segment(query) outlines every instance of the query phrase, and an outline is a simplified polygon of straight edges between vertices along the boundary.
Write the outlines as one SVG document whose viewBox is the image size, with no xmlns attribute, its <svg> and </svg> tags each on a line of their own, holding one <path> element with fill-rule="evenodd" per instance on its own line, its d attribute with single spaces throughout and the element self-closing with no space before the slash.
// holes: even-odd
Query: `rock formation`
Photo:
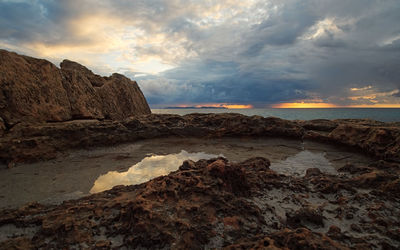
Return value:
<svg viewBox="0 0 400 250">
<path fill-rule="evenodd" d="M 24 56 L 0 49 L 0 116 L 6 125 L 10 127 L 21 122 L 57 122 L 78 119 L 122 119 L 135 115 L 150 114 L 150 109 L 143 95 L 136 82 L 118 74 L 114 74 L 110 77 L 102 77 L 95 74 L 80 64 L 66 60 L 61 63 L 61 70 L 46 60 Z"/>
<path fill-rule="evenodd" d="M 399 165 L 377 162 L 367 167 L 349 166 L 342 169 L 345 175 L 329 175 L 310 169 L 304 177 L 287 176 L 278 174 L 269 168 L 270 163 L 266 158 L 257 157 L 238 163 L 232 163 L 223 158 L 184 162 L 177 171 L 136 186 L 117 186 L 110 190 L 73 201 L 67 201 L 57 206 L 48 206 L 32 203 L 18 209 L 0 211 L 0 231 L 3 235 L 3 240 L 0 239 L 0 249 L 71 249 L 75 248 L 104 249 L 209 249 L 217 248 L 240 249 L 394 249 L 400 248 Z"/>
<path fill-rule="evenodd" d="M 315 140 L 344 145 L 374 156 L 375 160 L 366 166 L 346 165 L 339 169 L 339 175 L 326 174 L 315 168 L 309 168 L 304 176 L 286 176 L 269 169 L 269 160 L 259 157 L 234 164 L 223 158 L 184 162 L 177 171 L 136 186 L 121 186 L 77 200 L 66 201 L 60 205 L 44 205 L 32 203 L 20 208 L 0 211 L 0 249 L 111 249 L 153 248 L 176 249 L 226 248 L 231 249 L 400 249 L 400 124 L 348 119 L 338 120 L 288 121 L 277 118 L 234 114 L 215 114 L 161 115 L 152 114 L 137 84 L 117 73 L 109 77 L 100 77 L 81 65 L 65 60 L 59 69 L 49 62 L 0 50 L 0 159 L 12 166 L 20 162 L 44 160 L 54 158 L 66 150 L 136 141 L 141 139 L 172 136 L 187 137 L 287 137 L 299 140 Z"/>
<path fill-rule="evenodd" d="M 326 120 L 304 121 L 296 122 L 307 130 L 304 135 L 305 139 L 324 141 L 347 145 L 351 147 L 356 148 L 371 155 L 379 157 L 383 159 L 400 162 L 400 123 L 397 122 L 389 123 L 382 122 L 365 119 L 341 119 L 332 121 Z"/>
<path fill-rule="evenodd" d="M 396 123 L 381 123 L 365 120 L 343 120 L 289 121 L 277 118 L 266 118 L 259 116 L 246 116 L 239 114 L 191 114 L 183 116 L 175 115 L 161 115 L 153 114 L 127 118 L 119 121 L 79 120 L 65 122 L 32 124 L 28 123 L 20 123 L 11 128 L 6 130 L 4 136 L 0 138 L 0 160 L 8 162 L 19 162 L 43 160 L 53 158 L 69 149 L 106 145 L 111 145 L 124 142 L 132 142 L 142 139 L 173 136 L 188 137 L 280 137 L 299 139 L 317 140 L 330 143 L 346 145 L 381 159 L 400 162 L 400 125 Z"/>
</svg>

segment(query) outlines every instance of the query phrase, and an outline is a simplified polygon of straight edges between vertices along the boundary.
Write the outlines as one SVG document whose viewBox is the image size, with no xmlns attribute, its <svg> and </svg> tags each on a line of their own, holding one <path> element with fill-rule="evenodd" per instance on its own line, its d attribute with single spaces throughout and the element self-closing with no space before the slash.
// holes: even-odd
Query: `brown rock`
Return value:
<svg viewBox="0 0 400 250">
<path fill-rule="evenodd" d="M 322 209 L 313 207 L 307 206 L 298 210 L 293 213 L 286 213 L 287 221 L 288 225 L 293 228 L 299 227 L 302 226 L 306 226 L 306 224 L 310 223 L 314 225 L 323 227 L 324 225 L 324 217 L 322 214 Z"/>
<path fill-rule="evenodd" d="M 347 172 L 351 174 L 362 173 L 360 174 L 367 173 L 368 173 L 372 171 L 372 168 L 368 167 L 358 166 L 356 166 L 352 164 L 345 164 L 345 165 L 337 170 L 340 172 Z"/>
<path fill-rule="evenodd" d="M 282 247 L 276 244 L 274 240 L 269 237 L 264 235 L 260 235 L 249 239 L 242 239 L 241 241 L 237 242 L 236 243 L 225 247 L 224 249 L 228 250 L 245 249 L 255 249 L 276 250 L 280 250 L 283 248 Z"/>
<path fill-rule="evenodd" d="M 211 238 L 216 238 L 232 243 L 230 239 L 244 237 L 253 232 L 261 232 L 261 227 L 264 223 L 264 219 L 259 208 L 242 195 L 241 189 L 244 184 L 253 186 L 262 180 L 262 176 L 256 171 L 252 169 L 243 170 L 239 164 L 230 163 L 222 158 L 210 160 L 201 160 L 195 163 L 191 164 L 193 168 L 174 172 L 169 175 L 156 178 L 146 183 L 135 186 L 118 186 L 109 191 L 75 201 L 68 201 L 56 207 L 45 207 L 33 202 L 20 209 L 0 211 L 0 225 L 16 223 L 20 227 L 35 228 L 30 236 L 21 231 L 23 236 L 30 237 L 26 242 L 31 244 L 33 248 L 61 249 L 73 245 L 79 248 L 86 246 L 94 247 L 133 248 L 169 248 L 173 246 L 180 249 L 185 248 L 199 248 L 199 246 L 222 247 L 222 243 L 215 243 Z M 7 245 L 17 245 L 18 241 L 10 235 L 6 235 L 10 240 Z M 224 231 L 217 230 L 218 225 L 224 225 Z M 112 240 L 118 236 L 120 241 Z"/>
<path fill-rule="evenodd" d="M 330 226 L 328 231 L 327 234 L 329 236 L 333 238 L 339 238 L 339 236 L 341 233 L 341 229 L 338 227 L 334 225 Z"/>
<path fill-rule="evenodd" d="M 54 65 L 48 61 L 20 55 L 10 52 L 4 50 L 0 50 L 0 116 L 9 124 L 14 124 L 23 121 L 62 121 L 71 119 L 70 104 L 66 91 L 63 87 L 62 82 L 62 75 L 59 69 Z"/>
<path fill-rule="evenodd" d="M 57 153 L 73 148 L 84 148 L 93 146 L 112 145 L 117 143 L 130 142 L 140 139 L 153 138 L 168 136 L 193 137 L 229 137 L 233 136 L 266 137 L 286 137 L 300 139 L 308 132 L 296 123 L 276 118 L 265 118 L 258 116 L 249 117 L 239 114 L 228 113 L 230 114 L 192 114 L 183 116 L 154 114 L 137 117 L 131 117 L 121 121 L 76 120 L 67 122 L 31 124 L 16 124 L 7 130 L 7 136 L 0 137 L 0 159 L 7 161 L 17 159 L 21 161 L 47 159 L 54 157 Z M 349 133 L 340 129 L 341 125 L 324 138 L 329 142 L 351 145 L 356 148 L 380 158 L 388 157 L 393 160 L 399 157 L 397 152 L 400 148 L 400 136 L 387 145 L 373 140 L 366 142 L 367 139 L 351 140 L 347 137 L 355 136 L 362 139 L 369 130 L 373 134 L 377 127 L 373 126 L 355 130 L 352 125 L 346 124 L 349 128 Z M 358 166 L 353 169 L 349 166 L 341 170 L 360 173 L 370 171 L 370 167 L 362 169 Z M 398 127 L 385 127 L 392 135 L 396 135 Z M 379 168 L 387 167 L 396 168 L 392 165 L 387 164 Z M 104 88 L 110 84 L 105 84 L 101 87 L 95 89 Z M 342 135 L 338 135 L 341 130 Z"/>
<path fill-rule="evenodd" d="M 314 119 L 316 120 L 302 121 L 297 121 L 301 126 L 308 130 L 324 131 L 329 132 L 330 132 L 335 129 L 338 125 L 338 123 L 334 121 L 323 119 Z"/>
<path fill-rule="evenodd" d="M 305 139 L 346 145 L 350 146 L 354 149 L 358 149 L 385 160 L 395 161 L 400 162 L 400 123 L 396 122 L 387 123 L 366 119 L 340 119 L 331 121 L 323 119 L 317 119 L 319 120 L 303 121 L 294 121 L 297 125 L 301 126 L 305 129 L 303 137 Z"/>
<path fill-rule="evenodd" d="M 289 249 L 349 249 L 349 248 L 333 240 L 324 234 L 319 233 L 315 233 L 305 228 L 301 228 L 294 230 L 286 229 L 276 233 L 272 237 L 279 245 L 287 247 Z"/>
<path fill-rule="evenodd" d="M 122 119 L 136 115 L 149 114 L 150 110 L 146 101 L 136 82 L 132 81 L 121 75 L 115 74 L 110 77 L 101 77 L 94 74 L 82 65 L 66 60 L 61 63 L 61 70 L 46 60 L 24 56 L 0 49 L 0 115 L 7 124 L 13 125 L 20 122 L 28 122 L 65 121 L 73 119 L 89 118 L 94 119 L 102 118 L 115 119 Z"/>
<path fill-rule="evenodd" d="M 356 182 L 352 181 L 353 176 L 343 175 L 339 177 L 322 174 L 310 177 L 296 177 L 273 174 L 267 159 L 257 157 L 247 160 L 242 163 L 233 163 L 223 158 L 185 162 L 179 169 L 166 176 L 161 176 L 139 185 L 131 186 L 117 186 L 110 190 L 76 200 L 67 201 L 56 206 L 31 203 L 19 209 L 0 210 L 0 250 L 4 245 L 8 248 L 61 249 L 72 247 L 93 249 L 100 248 L 130 249 L 147 248 L 207 249 L 211 248 L 246 249 L 345 249 L 370 248 L 374 246 L 399 246 L 399 209 L 396 200 L 381 195 L 373 196 L 374 185 L 367 188 L 369 192 L 355 193 L 344 190 L 342 183 L 351 182 L 358 186 Z M 346 196 L 326 195 L 313 186 L 312 181 L 329 182 L 337 186 L 338 195 L 345 191 Z M 348 217 L 349 212 L 355 216 L 347 223 L 343 223 L 344 217 Z M 323 226 L 335 224 L 342 227 L 331 226 L 326 235 Z"/>
<path fill-rule="evenodd" d="M 62 84 L 67 93 L 68 99 L 70 103 L 71 115 L 71 119 L 96 118 L 104 118 L 100 97 L 95 88 L 99 84 L 92 84 L 91 80 L 96 83 L 102 81 L 104 85 L 105 80 L 99 76 L 95 75 L 89 70 L 83 66 L 77 63 L 68 60 L 64 60 L 60 65 L 63 78 Z"/>
<path fill-rule="evenodd" d="M 306 170 L 305 178 L 306 177 L 308 177 L 317 176 L 321 174 L 321 172 L 319 168 L 310 168 Z"/>
<path fill-rule="evenodd" d="M 366 152 L 384 159 L 400 162 L 400 127 L 398 126 L 388 124 L 380 123 L 380 126 L 369 125 L 359 125 L 356 123 L 342 123 L 329 134 L 329 138 L 333 141 L 339 143 L 344 144 L 358 148 Z"/>
<path fill-rule="evenodd" d="M 226 247 L 226 249 L 267 249 L 271 250 L 282 249 L 327 249 L 344 250 L 349 248 L 333 240 L 324 234 L 318 233 L 313 232 L 305 228 L 300 228 L 295 230 L 285 229 L 268 236 L 262 235 L 248 239 L 245 239 L 233 245 Z"/>
<path fill-rule="evenodd" d="M 176 115 L 160 115 L 152 114 L 143 116 L 131 117 L 122 121 L 77 120 L 64 122 L 33 124 L 19 123 L 7 132 L 7 137 L 0 138 L 0 160 L 6 161 L 15 160 L 19 162 L 53 158 L 60 152 L 73 148 L 85 148 L 93 146 L 110 145 L 142 139 L 169 136 L 192 137 L 212 137 L 237 136 L 245 135 L 250 136 L 276 136 L 301 138 L 303 129 L 293 123 L 277 118 L 250 117 L 238 114 L 194 114 L 182 116 Z M 264 159 L 260 166 L 266 169 L 268 160 Z"/>
<path fill-rule="evenodd" d="M 2 137 L 6 131 L 6 127 L 3 119 L 0 117 L 0 137 Z"/>
<path fill-rule="evenodd" d="M 18 250 L 27 249 L 35 249 L 35 248 L 32 244 L 30 238 L 18 237 L 16 238 L 11 239 L 13 240 L 8 240 L 4 242 L 0 245 L 0 250 L 7 250 L 14 249 Z"/>
<path fill-rule="evenodd" d="M 389 183 L 389 182 L 398 178 L 395 174 L 391 174 L 386 172 L 380 171 L 376 171 L 376 170 L 369 173 L 366 173 L 359 176 L 355 177 L 350 180 L 350 183 L 359 187 L 369 187 L 373 186 L 378 187 L 383 184 Z"/>
<path fill-rule="evenodd" d="M 67 92 L 71 105 L 71 110 L 73 118 L 104 118 L 116 120 L 121 120 L 127 117 L 135 115 L 149 114 L 150 110 L 144 97 L 136 82 L 129 79 L 119 74 L 114 74 L 110 77 L 101 77 L 93 73 L 85 67 L 75 62 L 65 60 L 60 64 L 62 73 L 64 77 L 63 81 L 63 85 Z"/>
<path fill-rule="evenodd" d="M 399 178 L 397 179 L 396 179 L 387 183 L 382 186 L 382 190 L 384 193 L 393 195 L 395 197 L 399 198 L 400 196 L 400 178 Z"/>
<path fill-rule="evenodd" d="M 264 171 L 269 170 L 270 162 L 268 159 L 261 157 L 255 157 L 242 162 L 241 163 L 242 166 L 246 168 L 251 168 L 258 171 Z"/>
</svg>

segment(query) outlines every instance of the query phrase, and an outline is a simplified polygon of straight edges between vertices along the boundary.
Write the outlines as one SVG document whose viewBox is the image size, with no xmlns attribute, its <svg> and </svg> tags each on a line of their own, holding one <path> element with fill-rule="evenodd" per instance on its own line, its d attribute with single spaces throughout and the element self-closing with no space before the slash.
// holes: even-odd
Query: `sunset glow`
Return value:
<svg viewBox="0 0 400 250">
<path fill-rule="evenodd" d="M 218 103 L 208 103 L 210 104 L 205 104 L 189 105 L 185 104 L 179 105 L 176 107 L 186 108 L 190 107 L 201 108 L 205 108 L 209 107 L 214 108 L 218 108 L 237 109 L 249 109 L 254 108 L 253 105 L 249 104 L 236 104 Z"/>
<path fill-rule="evenodd" d="M 354 108 L 400 108 L 400 104 L 374 104 L 372 105 L 355 105 L 345 106 L 343 107 Z"/>
<path fill-rule="evenodd" d="M 398 71 L 400 60 L 399 1 L 366 1 L 358 0 L 337 2 L 333 0 L 321 1 L 292 0 L 288 1 L 258 0 L 186 1 L 182 0 L 166 1 L 116 1 L 108 0 L 90 1 L 0 0 L 0 48 L 26 55 L 46 59 L 58 66 L 63 59 L 68 59 L 84 65 L 97 74 L 107 76 L 116 72 L 136 80 L 151 108 L 164 108 L 181 104 L 190 107 L 209 107 L 235 109 L 242 109 L 272 107 L 279 108 L 400 107 L 400 75 Z"/>
<path fill-rule="evenodd" d="M 338 106 L 334 104 L 328 103 L 306 103 L 303 102 L 299 103 L 285 103 L 275 104 L 271 106 L 274 108 L 337 108 Z"/>
<path fill-rule="evenodd" d="M 253 108 L 253 106 L 249 104 L 245 105 L 241 104 L 222 104 L 221 107 L 222 107 L 230 109 L 249 109 Z"/>
<path fill-rule="evenodd" d="M 360 105 L 337 105 L 330 103 L 282 103 L 278 104 L 275 104 L 270 107 L 275 108 L 400 108 L 400 104 L 372 104 L 366 105 L 368 104 Z"/>
</svg>

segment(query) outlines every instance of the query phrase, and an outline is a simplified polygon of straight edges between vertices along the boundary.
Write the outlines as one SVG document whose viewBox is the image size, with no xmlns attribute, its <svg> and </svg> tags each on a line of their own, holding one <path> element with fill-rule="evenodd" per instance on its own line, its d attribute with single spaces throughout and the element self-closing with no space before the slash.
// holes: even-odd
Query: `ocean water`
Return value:
<svg viewBox="0 0 400 250">
<path fill-rule="evenodd" d="M 308 108 L 300 109 L 280 109 L 268 108 L 266 109 L 152 109 L 152 113 L 163 114 L 176 114 L 183 115 L 193 113 L 240 113 L 248 116 L 257 115 L 265 117 L 277 117 L 289 120 L 301 120 L 324 119 L 346 119 L 350 118 L 365 119 L 371 119 L 386 122 L 400 122 L 400 108 L 328 108 L 306 109 Z"/>
</svg>

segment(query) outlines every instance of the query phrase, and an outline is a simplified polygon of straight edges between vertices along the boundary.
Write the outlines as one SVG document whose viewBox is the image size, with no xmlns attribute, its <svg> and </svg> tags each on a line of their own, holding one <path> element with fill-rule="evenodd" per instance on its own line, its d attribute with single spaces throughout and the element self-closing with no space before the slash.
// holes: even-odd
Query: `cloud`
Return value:
<svg viewBox="0 0 400 250">
<path fill-rule="evenodd" d="M 98 73 L 107 75 L 113 72 L 124 73 L 138 81 L 151 105 L 165 105 L 181 103 L 224 103 L 253 104 L 257 107 L 308 99 L 342 105 L 372 102 L 367 98 L 354 98 L 354 90 L 372 86 L 364 96 L 370 96 L 375 93 L 393 93 L 386 96 L 379 96 L 373 101 L 385 103 L 400 103 L 398 91 L 400 87 L 400 27 L 400 5 L 397 0 L 377 1 L 354 0 L 350 1 L 318 0 L 255 0 L 195 1 L 173 0 L 146 0 L 128 1 L 120 0 L 82 1 L 74 0 L 58 1 L 46 0 L 24 1 L 0 1 L 0 47 L 39 57 L 44 57 L 56 63 L 66 58 L 83 63 Z"/>
</svg>

